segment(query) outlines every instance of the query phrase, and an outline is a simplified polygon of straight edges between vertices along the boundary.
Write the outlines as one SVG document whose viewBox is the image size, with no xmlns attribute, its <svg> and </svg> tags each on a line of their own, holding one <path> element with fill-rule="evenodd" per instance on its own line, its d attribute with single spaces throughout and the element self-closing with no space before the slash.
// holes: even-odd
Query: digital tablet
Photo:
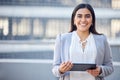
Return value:
<svg viewBox="0 0 120 80">
<path fill-rule="evenodd" d="M 96 64 L 85 64 L 73 63 L 73 66 L 71 70 L 69 71 L 85 71 L 91 69 L 95 69 L 96 68 Z"/>
</svg>

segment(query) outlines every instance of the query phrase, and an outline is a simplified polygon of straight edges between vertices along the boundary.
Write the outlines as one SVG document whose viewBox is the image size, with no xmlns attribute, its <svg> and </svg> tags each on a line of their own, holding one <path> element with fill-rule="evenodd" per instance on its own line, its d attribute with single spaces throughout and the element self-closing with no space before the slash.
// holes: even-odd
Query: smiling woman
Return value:
<svg viewBox="0 0 120 80">
<path fill-rule="evenodd" d="M 107 41 L 105 36 L 103 34 L 99 34 L 96 30 L 95 27 L 95 14 L 93 9 L 91 5 L 89 4 L 78 4 L 73 11 L 71 19 L 71 29 L 69 33 L 65 33 L 58 35 L 56 39 L 54 53 L 53 68 L 52 70 L 54 75 L 61 78 L 59 79 L 62 80 L 100 80 L 104 80 L 104 77 L 110 75 L 113 71 L 114 70 L 113 67 L 112 57 L 110 47 Z M 96 68 L 94 69 L 89 69 L 85 71 L 71 71 L 71 70 L 75 63 L 80 64 L 96 64 Z"/>
</svg>

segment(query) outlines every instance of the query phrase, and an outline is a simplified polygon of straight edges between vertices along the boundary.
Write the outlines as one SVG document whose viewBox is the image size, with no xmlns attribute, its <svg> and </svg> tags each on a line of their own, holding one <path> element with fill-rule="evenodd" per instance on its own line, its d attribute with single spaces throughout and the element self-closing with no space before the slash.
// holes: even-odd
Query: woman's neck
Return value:
<svg viewBox="0 0 120 80">
<path fill-rule="evenodd" d="M 81 40 L 81 41 L 85 41 L 89 35 L 90 34 L 89 31 L 85 32 L 83 32 L 77 31 L 77 33 L 79 37 Z"/>
</svg>

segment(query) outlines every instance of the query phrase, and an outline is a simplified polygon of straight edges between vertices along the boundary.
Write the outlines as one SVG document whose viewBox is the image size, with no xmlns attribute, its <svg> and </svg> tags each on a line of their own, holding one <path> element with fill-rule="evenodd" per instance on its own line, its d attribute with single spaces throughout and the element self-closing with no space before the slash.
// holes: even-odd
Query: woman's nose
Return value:
<svg viewBox="0 0 120 80">
<path fill-rule="evenodd" d="M 87 18 L 83 17 L 82 16 L 81 21 L 85 22 L 83 21 L 86 21 L 86 19 Z"/>
</svg>

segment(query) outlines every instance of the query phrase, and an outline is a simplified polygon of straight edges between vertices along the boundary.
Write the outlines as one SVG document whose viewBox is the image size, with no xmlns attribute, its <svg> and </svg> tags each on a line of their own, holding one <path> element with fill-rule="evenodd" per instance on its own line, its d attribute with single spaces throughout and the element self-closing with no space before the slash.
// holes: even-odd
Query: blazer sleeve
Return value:
<svg viewBox="0 0 120 80">
<path fill-rule="evenodd" d="M 103 36 L 104 42 L 104 51 L 105 49 L 104 54 L 104 58 L 102 66 L 101 65 L 102 73 L 98 76 L 103 77 L 110 75 L 114 70 L 113 66 L 112 55 L 111 51 L 110 46 L 108 43 L 107 38 L 106 40 L 106 36 Z"/>
<path fill-rule="evenodd" d="M 64 75 L 59 72 L 59 67 L 61 63 L 61 34 L 59 34 L 56 39 L 55 43 L 54 52 L 53 62 L 53 66 L 52 70 L 53 74 L 57 77 L 60 77 Z"/>
</svg>

